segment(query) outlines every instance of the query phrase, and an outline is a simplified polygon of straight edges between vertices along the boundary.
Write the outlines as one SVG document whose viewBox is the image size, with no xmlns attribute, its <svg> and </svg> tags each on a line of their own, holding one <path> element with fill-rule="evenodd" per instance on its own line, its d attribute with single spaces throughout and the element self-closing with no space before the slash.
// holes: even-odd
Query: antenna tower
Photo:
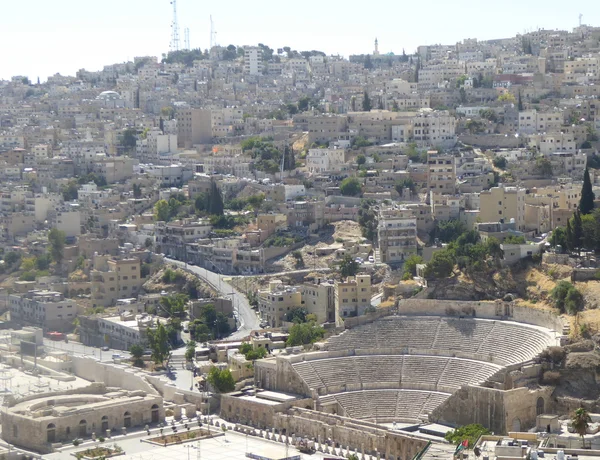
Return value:
<svg viewBox="0 0 600 460">
<path fill-rule="evenodd" d="M 173 18 L 171 26 L 172 30 L 171 41 L 170 47 L 171 51 L 179 51 L 179 29 L 177 15 L 177 0 L 170 0 L 173 7 Z"/>
<path fill-rule="evenodd" d="M 210 19 L 210 48 L 212 49 L 213 46 L 217 46 L 216 37 L 217 32 L 216 31 L 214 27 L 214 23 L 211 14 Z"/>
<path fill-rule="evenodd" d="M 190 50 L 191 49 L 190 45 L 189 28 L 186 27 L 184 30 L 184 45 L 186 50 Z"/>
<path fill-rule="evenodd" d="M 579 17 L 579 25 L 581 28 L 582 22 L 582 20 L 583 16 L 580 12 Z"/>
</svg>

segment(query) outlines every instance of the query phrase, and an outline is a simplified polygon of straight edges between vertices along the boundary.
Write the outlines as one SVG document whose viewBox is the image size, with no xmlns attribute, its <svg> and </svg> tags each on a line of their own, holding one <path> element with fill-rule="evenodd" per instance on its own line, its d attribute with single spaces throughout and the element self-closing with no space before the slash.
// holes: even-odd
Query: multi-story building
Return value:
<svg viewBox="0 0 600 460">
<path fill-rule="evenodd" d="M 335 306 L 336 324 L 341 325 L 345 318 L 363 315 L 371 306 L 372 289 L 371 284 L 371 275 L 357 275 L 354 277 L 349 277 L 344 281 L 336 281 L 334 285 L 334 298 Z"/>
<path fill-rule="evenodd" d="M 261 75 L 263 66 L 262 63 L 262 52 L 261 48 L 257 47 L 244 47 L 244 73 L 250 75 Z"/>
<path fill-rule="evenodd" d="M 450 115 L 447 111 L 433 111 L 430 109 L 422 109 L 416 117 L 412 119 L 412 134 L 414 142 L 423 147 L 453 147 L 457 141 L 456 132 L 455 134 L 456 121 L 455 117 Z"/>
<path fill-rule="evenodd" d="M 326 322 L 335 322 L 335 300 L 334 289 L 335 285 L 331 281 L 318 279 L 316 282 L 306 283 L 302 284 L 301 288 L 302 292 L 302 307 L 306 310 L 308 314 L 314 314 L 317 318 L 316 322 L 319 324 Z"/>
<path fill-rule="evenodd" d="M 450 154 L 442 154 L 435 151 L 429 151 L 427 155 L 427 164 L 428 168 L 427 185 L 429 190 L 444 194 L 454 194 L 456 190 L 456 169 L 454 156 Z"/>
<path fill-rule="evenodd" d="M 270 282 L 267 290 L 258 290 L 259 301 L 258 310 L 262 320 L 266 322 L 272 327 L 280 327 L 286 320 L 286 314 L 297 308 L 303 307 L 302 302 L 302 293 L 301 289 L 294 287 L 284 286 L 282 282 L 278 280 L 274 280 Z"/>
<path fill-rule="evenodd" d="M 63 332 L 73 330 L 73 322 L 78 314 L 77 304 L 73 300 L 65 299 L 62 293 L 53 291 L 34 290 L 24 294 L 11 294 L 9 297 L 9 305 L 11 313 L 11 320 L 28 325 L 33 325 L 41 327 L 47 331 L 56 331 Z"/>
<path fill-rule="evenodd" d="M 386 263 L 391 265 L 402 264 L 408 257 L 417 253 L 417 220 L 412 209 L 404 208 L 390 207 L 381 209 L 379 213 L 378 224 L 378 240 L 381 263 Z"/>
<path fill-rule="evenodd" d="M 525 229 L 525 205 L 526 189 L 518 187 L 499 186 L 480 193 L 480 220 L 483 222 L 503 222 L 510 223 L 513 218 L 517 230 L 522 231 Z"/>
<path fill-rule="evenodd" d="M 309 174 L 318 174 L 328 172 L 336 172 L 341 170 L 345 163 L 345 149 L 339 149 L 336 148 L 332 149 L 309 149 L 306 159 L 306 166 Z"/>
<path fill-rule="evenodd" d="M 143 281 L 141 277 L 141 264 L 139 259 L 135 258 L 128 258 L 118 259 L 105 256 L 94 255 L 94 269 L 92 269 L 90 275 L 92 284 L 91 301 L 94 307 L 115 305 L 117 299 L 137 297 Z"/>
<path fill-rule="evenodd" d="M 178 140 L 178 147 L 185 148 L 190 148 L 196 145 L 208 143 L 212 140 L 212 119 L 210 110 L 200 109 L 193 109 L 189 108 L 178 110 L 177 116 Z"/>
</svg>

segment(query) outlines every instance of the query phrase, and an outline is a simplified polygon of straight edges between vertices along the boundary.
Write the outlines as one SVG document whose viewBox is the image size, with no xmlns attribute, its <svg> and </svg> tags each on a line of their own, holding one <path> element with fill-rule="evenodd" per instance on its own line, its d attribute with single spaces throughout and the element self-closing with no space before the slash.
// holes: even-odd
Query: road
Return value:
<svg viewBox="0 0 600 460">
<path fill-rule="evenodd" d="M 239 324 L 237 331 L 228 337 L 229 340 L 239 340 L 249 335 L 252 330 L 259 329 L 259 320 L 255 312 L 250 306 L 247 297 L 225 281 L 230 276 L 225 276 L 200 267 L 187 264 L 187 269 L 185 263 L 172 259 L 164 258 L 165 262 L 173 264 L 186 269 L 196 275 L 196 276 L 209 284 L 223 296 L 228 297 L 232 297 L 234 312 L 236 312 Z"/>
<path fill-rule="evenodd" d="M 86 346 L 80 343 L 74 342 L 55 341 L 44 338 L 44 346 L 50 349 L 58 351 L 64 351 L 71 355 L 100 358 L 99 359 L 104 362 L 113 362 L 112 355 L 115 354 L 119 354 L 122 359 L 129 359 L 130 355 L 128 351 L 116 350 L 103 351 L 99 348 Z"/>
</svg>

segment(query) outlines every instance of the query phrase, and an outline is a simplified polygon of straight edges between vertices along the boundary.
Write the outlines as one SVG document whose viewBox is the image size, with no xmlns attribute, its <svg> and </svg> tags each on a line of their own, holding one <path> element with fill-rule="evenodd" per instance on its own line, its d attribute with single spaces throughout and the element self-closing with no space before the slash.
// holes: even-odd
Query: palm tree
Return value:
<svg viewBox="0 0 600 460">
<path fill-rule="evenodd" d="M 580 435 L 582 439 L 582 444 L 585 448 L 584 437 L 591 421 L 591 418 L 586 409 L 581 407 L 574 411 L 571 421 L 571 424 L 574 430 Z"/>
</svg>

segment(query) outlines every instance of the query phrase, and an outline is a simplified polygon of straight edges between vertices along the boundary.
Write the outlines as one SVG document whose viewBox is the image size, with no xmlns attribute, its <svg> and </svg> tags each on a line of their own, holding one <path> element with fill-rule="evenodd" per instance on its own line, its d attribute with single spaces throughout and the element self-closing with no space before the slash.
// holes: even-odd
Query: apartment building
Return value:
<svg viewBox="0 0 600 460">
<path fill-rule="evenodd" d="M 381 263 L 386 263 L 392 265 L 402 264 L 406 258 L 417 253 L 417 220 L 412 209 L 404 208 L 390 207 L 388 208 L 382 208 L 379 213 L 378 226 L 378 239 Z"/>
<path fill-rule="evenodd" d="M 195 145 L 209 143 L 212 138 L 212 119 L 210 110 L 200 109 L 193 109 L 190 108 L 178 110 L 177 115 L 178 141 L 178 147 L 183 148 L 191 148 Z"/>
<path fill-rule="evenodd" d="M 345 149 L 340 149 L 336 148 L 330 149 L 324 149 L 309 149 L 306 159 L 306 166 L 309 174 L 318 174 L 328 172 L 337 172 L 342 170 L 345 165 L 345 155 L 346 153 Z"/>
<path fill-rule="evenodd" d="M 341 139 L 348 139 L 348 117 L 344 116 L 328 115 L 313 115 L 306 118 L 308 134 L 308 144 L 311 145 L 314 143 L 327 143 Z"/>
<path fill-rule="evenodd" d="M 434 147 L 438 146 L 445 147 L 453 147 L 457 141 L 455 130 L 456 126 L 456 119 L 446 111 L 433 111 L 430 109 L 422 109 L 416 117 L 412 119 L 412 133 L 414 142 L 423 147 Z"/>
<path fill-rule="evenodd" d="M 316 322 L 319 324 L 327 322 L 335 322 L 335 296 L 334 291 L 335 285 L 332 281 L 319 279 L 315 282 L 305 283 L 301 285 L 302 297 L 302 307 L 305 308 L 308 314 L 314 314 L 317 318 Z"/>
<path fill-rule="evenodd" d="M 349 277 L 344 281 L 336 281 L 334 284 L 334 297 L 336 321 L 336 325 L 342 325 L 344 318 L 359 316 L 365 314 L 366 310 L 371 307 L 371 300 L 372 294 L 371 279 L 371 275 L 357 275 L 354 277 Z"/>
<path fill-rule="evenodd" d="M 560 132 L 562 126 L 564 122 L 564 116 L 562 111 L 544 112 L 539 112 L 534 109 L 519 112 L 518 127 L 519 133 L 524 134 L 530 134 L 546 132 Z"/>
<path fill-rule="evenodd" d="M 107 346 L 112 349 L 121 350 L 128 350 L 133 345 L 140 345 L 145 347 L 147 344 L 147 331 L 155 326 L 159 319 L 145 313 L 137 314 L 129 311 L 117 315 L 95 316 L 97 315 L 80 317 L 79 333 L 81 340 L 84 345 L 98 347 Z"/>
<path fill-rule="evenodd" d="M 278 280 L 274 280 L 270 282 L 267 290 L 258 290 L 259 302 L 258 309 L 260 317 L 272 327 L 280 327 L 286 320 L 285 315 L 294 309 L 303 307 L 302 300 L 302 290 L 296 287 L 284 286 L 282 282 Z"/>
<path fill-rule="evenodd" d="M 139 259 L 135 258 L 128 258 L 118 259 L 107 256 L 102 256 L 94 255 L 94 269 L 91 270 L 90 276 L 92 284 L 91 302 L 94 307 L 100 306 L 105 307 L 116 304 L 117 299 L 137 297 L 143 281 L 141 277 L 141 264 Z"/>
<path fill-rule="evenodd" d="M 263 67 L 262 60 L 262 52 L 261 48 L 257 47 L 244 47 L 244 74 L 251 75 L 261 75 Z"/>
<path fill-rule="evenodd" d="M 11 320 L 29 325 L 33 325 L 41 327 L 46 331 L 54 331 L 65 332 L 73 329 L 73 322 L 78 314 L 78 309 L 75 301 L 69 299 L 65 299 L 62 293 L 54 291 L 38 290 L 34 290 L 23 294 L 13 294 L 9 295 L 9 305 L 11 313 Z"/>
<path fill-rule="evenodd" d="M 429 151 L 427 154 L 427 186 L 429 190 L 444 194 L 454 194 L 456 190 L 456 169 L 454 156 L 450 154 L 442 154 L 435 151 Z"/>
<path fill-rule="evenodd" d="M 480 219 L 484 222 L 503 222 L 510 223 L 513 218 L 517 230 L 522 231 L 525 229 L 525 203 L 526 189 L 518 187 L 499 186 L 480 193 Z"/>
</svg>

